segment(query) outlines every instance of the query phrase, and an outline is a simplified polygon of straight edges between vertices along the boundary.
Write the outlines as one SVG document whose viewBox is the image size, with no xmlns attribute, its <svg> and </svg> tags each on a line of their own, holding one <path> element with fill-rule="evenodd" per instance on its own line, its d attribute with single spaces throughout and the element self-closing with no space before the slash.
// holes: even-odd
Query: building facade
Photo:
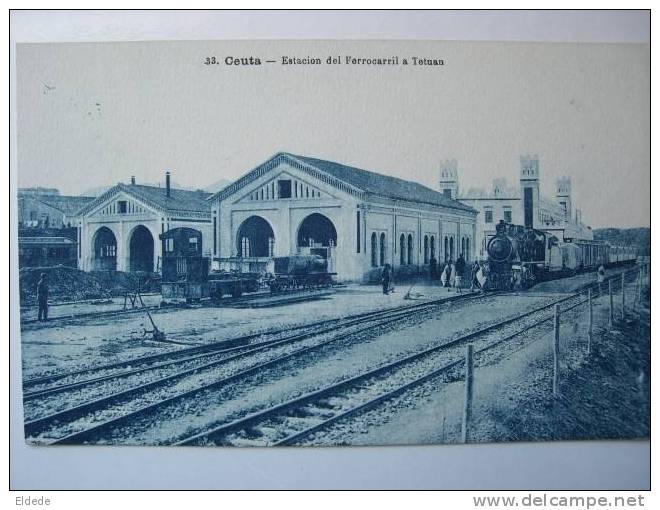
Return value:
<svg viewBox="0 0 660 510">
<path fill-rule="evenodd" d="M 476 224 L 476 256 L 483 259 L 486 255 L 486 246 L 489 239 L 495 235 L 495 225 L 501 220 L 527 226 L 553 234 L 561 241 L 584 239 L 589 240 L 593 239 L 593 230 L 582 222 L 581 211 L 573 206 L 571 194 L 571 177 L 561 177 L 556 182 L 554 199 L 545 198 L 540 191 L 540 168 L 538 155 L 522 155 L 520 159 L 520 178 L 518 186 L 511 186 L 502 178 L 494 179 L 490 190 L 474 189 L 464 192 L 459 188 L 457 160 L 446 160 L 441 163 L 439 185 L 441 192 L 446 195 L 456 197 L 458 201 L 470 206 L 479 212 Z"/>
<path fill-rule="evenodd" d="M 18 188 L 18 216 L 19 228 L 39 228 L 43 229 L 72 227 L 76 225 L 75 213 L 85 205 L 92 201 L 95 197 L 81 196 L 68 196 L 60 195 L 59 190 L 52 188 Z"/>
<path fill-rule="evenodd" d="M 284 256 L 292 254 L 317 254 L 328 260 L 329 267 L 341 281 L 363 281 L 375 278 L 387 262 L 399 271 L 417 272 L 428 266 L 432 258 L 441 261 L 463 254 L 466 259 L 473 259 L 476 212 L 470 207 L 422 185 L 329 161 L 286 153 L 278 153 L 210 198 L 213 229 L 212 249 L 215 268 L 238 261 L 266 261 L 274 256 Z"/>
<path fill-rule="evenodd" d="M 189 227 L 202 232 L 202 253 L 211 256 L 210 240 L 212 236 L 210 206 L 208 200 L 209 194 L 202 191 L 191 191 L 171 188 L 169 171 L 165 187 L 137 185 L 133 177 L 130 185 L 119 183 L 85 206 L 77 213 L 78 225 L 78 267 L 84 271 L 104 270 L 159 272 L 163 249 L 158 235 L 174 227 Z"/>
</svg>

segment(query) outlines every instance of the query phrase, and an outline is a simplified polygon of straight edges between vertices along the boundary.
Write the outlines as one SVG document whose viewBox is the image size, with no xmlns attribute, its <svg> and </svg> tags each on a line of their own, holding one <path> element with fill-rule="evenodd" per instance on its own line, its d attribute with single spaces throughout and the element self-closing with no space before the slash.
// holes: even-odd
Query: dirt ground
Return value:
<svg viewBox="0 0 660 510">
<path fill-rule="evenodd" d="M 640 306 L 629 312 L 626 321 L 617 320 L 613 331 L 608 328 L 609 305 L 607 297 L 595 300 L 594 313 L 595 334 L 587 355 L 587 309 L 584 305 L 561 325 L 562 339 L 560 346 L 560 394 L 556 399 L 552 394 L 553 366 L 552 344 L 553 336 L 552 326 L 539 327 L 533 335 L 521 338 L 510 354 L 482 365 L 477 358 L 475 368 L 473 420 L 470 431 L 470 442 L 482 442 L 641 438 L 650 438 L 650 295 L 647 289 Z M 399 411 L 374 426 L 374 419 L 366 415 L 363 420 L 371 426 L 360 429 L 358 424 L 352 434 L 345 438 L 345 444 L 429 444 L 461 442 L 461 429 L 464 392 L 464 383 L 460 376 L 453 382 L 437 382 L 434 387 L 419 390 L 415 405 L 410 406 L 405 402 L 393 402 L 391 406 Z M 635 300 L 632 287 L 627 293 L 628 304 Z"/>
</svg>

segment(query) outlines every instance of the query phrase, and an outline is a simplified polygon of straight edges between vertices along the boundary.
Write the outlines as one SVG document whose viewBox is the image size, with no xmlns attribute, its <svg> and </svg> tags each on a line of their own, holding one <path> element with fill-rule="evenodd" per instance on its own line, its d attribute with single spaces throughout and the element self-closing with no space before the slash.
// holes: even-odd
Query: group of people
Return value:
<svg viewBox="0 0 660 510">
<path fill-rule="evenodd" d="M 451 258 L 444 264 L 438 265 L 437 260 L 432 256 L 429 262 L 430 264 L 430 275 L 432 279 L 437 279 L 439 274 L 440 281 L 443 287 L 454 288 L 460 293 L 462 292 L 464 278 L 469 277 L 470 289 L 472 291 L 479 290 L 484 291 L 484 283 L 486 279 L 487 267 L 478 261 L 474 261 L 469 270 L 469 275 L 467 273 L 467 263 L 461 254 L 455 262 Z M 383 293 L 387 295 L 392 289 L 393 271 L 390 264 L 385 264 L 381 274 L 381 280 L 383 287 Z"/>
</svg>

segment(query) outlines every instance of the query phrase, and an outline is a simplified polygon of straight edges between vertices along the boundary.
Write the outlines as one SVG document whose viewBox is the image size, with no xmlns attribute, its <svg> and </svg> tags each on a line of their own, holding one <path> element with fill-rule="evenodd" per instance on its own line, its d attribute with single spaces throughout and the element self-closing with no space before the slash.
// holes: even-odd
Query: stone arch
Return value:
<svg viewBox="0 0 660 510">
<path fill-rule="evenodd" d="M 262 216 L 253 215 L 242 222 L 238 229 L 236 241 L 236 252 L 239 257 L 272 257 L 274 253 L 275 236 L 271 225 Z"/>
<path fill-rule="evenodd" d="M 115 235 L 112 230 L 102 225 L 94 234 L 92 238 L 92 248 L 93 252 L 92 261 L 92 270 L 96 271 L 117 270 L 117 240 Z"/>
<path fill-rule="evenodd" d="M 129 263 L 128 267 L 131 272 L 141 271 L 148 272 L 153 272 L 154 268 L 154 254 L 155 242 L 154 237 L 149 229 L 143 225 L 137 225 L 131 232 L 129 236 Z"/>
<path fill-rule="evenodd" d="M 303 219 L 298 229 L 297 236 L 297 247 L 322 248 L 337 247 L 337 231 L 332 221 L 325 215 L 318 213 L 312 213 Z"/>
</svg>

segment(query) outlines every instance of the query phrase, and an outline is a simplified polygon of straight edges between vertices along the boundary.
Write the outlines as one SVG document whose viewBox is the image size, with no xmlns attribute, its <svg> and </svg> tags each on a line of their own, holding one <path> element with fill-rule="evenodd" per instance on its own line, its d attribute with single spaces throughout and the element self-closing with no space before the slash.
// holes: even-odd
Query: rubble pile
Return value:
<svg viewBox="0 0 660 510">
<path fill-rule="evenodd" d="M 21 306 L 31 306 L 36 305 L 36 294 L 37 284 L 42 273 L 46 273 L 48 277 L 49 289 L 49 299 L 50 303 L 75 301 L 91 299 L 105 299 L 115 296 L 122 296 L 128 291 L 134 291 L 139 287 L 142 292 L 156 291 L 156 282 L 151 281 L 150 275 L 133 273 L 117 272 L 85 272 L 74 268 L 62 266 L 53 267 L 39 267 L 21 268 L 19 274 L 20 298 Z"/>
</svg>

